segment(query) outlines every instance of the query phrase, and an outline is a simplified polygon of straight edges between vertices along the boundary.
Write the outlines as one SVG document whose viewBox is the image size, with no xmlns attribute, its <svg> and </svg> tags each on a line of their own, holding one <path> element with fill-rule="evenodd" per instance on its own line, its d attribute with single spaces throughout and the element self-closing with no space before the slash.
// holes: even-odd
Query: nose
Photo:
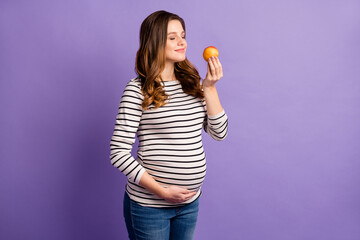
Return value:
<svg viewBox="0 0 360 240">
<path fill-rule="evenodd" d="M 184 38 L 180 38 L 179 42 L 178 40 L 178 45 L 180 46 L 184 45 L 186 41 L 185 40 Z"/>
</svg>

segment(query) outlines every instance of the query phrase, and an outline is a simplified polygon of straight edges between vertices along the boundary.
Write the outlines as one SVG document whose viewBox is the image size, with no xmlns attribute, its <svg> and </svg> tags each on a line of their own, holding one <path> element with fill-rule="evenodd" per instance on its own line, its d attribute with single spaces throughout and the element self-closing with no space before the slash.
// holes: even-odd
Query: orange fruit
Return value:
<svg viewBox="0 0 360 240">
<path fill-rule="evenodd" d="M 209 58 L 213 56 L 219 57 L 217 56 L 219 56 L 219 52 L 216 47 L 212 46 L 208 46 L 210 47 L 205 48 L 203 53 L 203 57 L 205 61 L 208 61 Z"/>
</svg>

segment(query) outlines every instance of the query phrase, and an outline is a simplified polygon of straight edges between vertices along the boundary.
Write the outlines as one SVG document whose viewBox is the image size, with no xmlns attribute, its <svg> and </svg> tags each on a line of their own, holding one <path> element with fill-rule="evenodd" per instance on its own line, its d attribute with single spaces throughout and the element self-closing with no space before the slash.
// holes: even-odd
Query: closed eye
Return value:
<svg viewBox="0 0 360 240">
<path fill-rule="evenodd" d="M 176 38 L 176 36 L 171 36 L 170 35 L 169 40 L 175 40 Z M 186 39 L 185 35 L 180 37 L 183 39 Z"/>
</svg>

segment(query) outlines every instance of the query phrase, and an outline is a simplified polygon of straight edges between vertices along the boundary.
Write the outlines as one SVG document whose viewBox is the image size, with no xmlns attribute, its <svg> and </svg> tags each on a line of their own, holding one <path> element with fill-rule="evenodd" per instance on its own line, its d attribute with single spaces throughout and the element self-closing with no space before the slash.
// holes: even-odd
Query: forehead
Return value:
<svg viewBox="0 0 360 240">
<path fill-rule="evenodd" d="M 183 32 L 184 30 L 180 21 L 176 20 L 172 20 L 168 22 L 168 25 L 167 32 L 170 33 L 174 32 L 179 33 Z"/>
</svg>

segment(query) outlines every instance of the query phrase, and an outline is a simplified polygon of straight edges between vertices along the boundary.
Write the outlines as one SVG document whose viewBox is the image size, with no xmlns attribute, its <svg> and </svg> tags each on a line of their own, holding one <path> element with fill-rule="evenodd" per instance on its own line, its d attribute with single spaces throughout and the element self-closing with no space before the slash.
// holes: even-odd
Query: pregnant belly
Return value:
<svg viewBox="0 0 360 240">
<path fill-rule="evenodd" d="M 186 188 L 190 190 L 197 191 L 201 186 L 205 178 L 206 172 L 206 163 L 205 154 L 201 154 L 197 159 L 181 156 L 182 157 L 162 159 L 160 158 L 152 159 L 143 159 L 142 164 L 150 175 L 160 184 L 165 187 L 172 185 L 180 186 Z"/>
</svg>

